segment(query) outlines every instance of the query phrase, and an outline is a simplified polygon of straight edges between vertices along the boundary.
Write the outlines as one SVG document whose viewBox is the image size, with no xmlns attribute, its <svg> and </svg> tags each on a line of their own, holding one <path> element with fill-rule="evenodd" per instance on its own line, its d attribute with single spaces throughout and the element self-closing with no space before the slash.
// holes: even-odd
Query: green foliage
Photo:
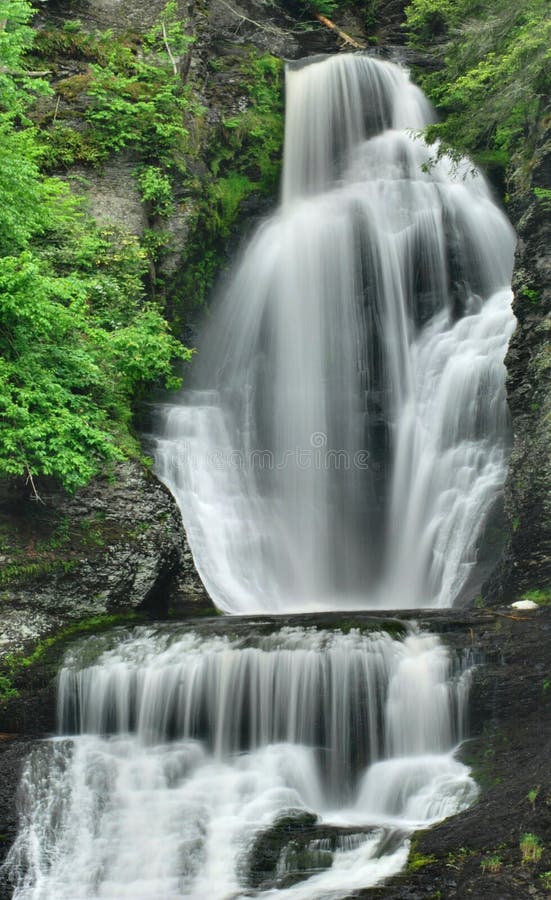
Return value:
<svg viewBox="0 0 551 900">
<path fill-rule="evenodd" d="M 543 852 L 543 847 L 539 838 L 537 835 L 530 833 L 525 833 L 522 837 L 520 843 L 520 849 L 523 864 L 535 863 L 539 861 Z"/>
<path fill-rule="evenodd" d="M 241 86 L 248 93 L 249 103 L 241 114 L 227 118 L 223 123 L 224 133 L 210 160 L 210 168 L 215 178 L 234 174 L 247 176 L 255 189 L 268 196 L 275 189 L 281 168 L 281 155 L 283 140 L 283 66 L 281 60 L 268 54 L 259 57 L 255 51 L 251 51 L 248 61 L 243 68 Z"/>
<path fill-rule="evenodd" d="M 437 858 L 433 855 L 422 854 L 414 850 L 409 855 L 407 866 L 408 871 L 413 872 L 417 871 L 422 868 L 435 862 Z"/>
<path fill-rule="evenodd" d="M 172 196 L 172 185 L 169 177 L 157 166 L 142 166 L 137 171 L 137 177 L 141 195 L 143 201 L 150 204 L 153 212 L 158 215 L 168 215 L 173 210 L 174 206 Z"/>
<path fill-rule="evenodd" d="M 42 64 L 65 57 L 88 62 L 85 71 L 57 82 L 56 90 L 60 98 L 69 102 L 78 97 L 85 103 L 84 129 L 77 131 L 63 124 L 64 111 L 56 109 L 53 120 L 44 132 L 43 144 L 45 160 L 50 169 L 79 162 L 94 165 L 101 164 L 112 154 L 129 147 L 145 163 L 168 168 L 181 168 L 188 145 L 188 132 L 184 123 L 185 115 L 196 111 L 189 88 L 184 83 L 178 70 L 179 64 L 195 38 L 186 34 L 175 3 L 167 4 L 159 20 L 139 42 L 136 37 L 104 32 L 84 32 L 74 22 L 62 29 L 46 28 L 38 32 L 33 52 L 36 63 Z"/>
<path fill-rule="evenodd" d="M 442 61 L 441 69 L 421 77 L 422 83 L 446 120 L 432 129 L 432 137 L 438 136 L 461 150 L 475 154 L 482 149 L 493 154 L 493 162 L 502 166 L 530 140 L 543 113 L 551 85 L 550 49 L 551 25 L 546 0 L 529 0 L 521 4 L 508 0 L 490 0 L 486 4 L 476 0 L 411 0 L 406 12 L 410 40 L 417 46 L 435 51 L 435 39 L 441 38 L 436 50 Z"/>
<path fill-rule="evenodd" d="M 180 78 L 157 65 L 133 57 L 126 70 L 121 70 L 112 59 L 107 66 L 92 65 L 93 77 L 87 91 L 92 101 L 86 113 L 86 119 L 90 123 L 93 142 L 101 159 L 132 145 L 145 160 L 154 159 L 166 165 L 174 163 L 182 156 L 186 148 L 187 131 L 183 124 L 183 115 L 188 105 Z"/>
<path fill-rule="evenodd" d="M 134 237 L 99 229 L 83 214 L 64 182 L 40 174 L 39 162 L 41 151 L 37 130 L 24 115 L 32 102 L 36 85 L 7 72 L 23 67 L 23 53 L 29 46 L 30 5 L 24 0 L 0 3 L 0 15 L 7 23 L 0 35 L 0 68 L 3 104 L 0 108 L 0 323 L 0 474 L 14 476 L 55 475 L 69 491 L 89 480 L 107 460 L 117 460 L 138 450 L 129 430 L 134 400 L 142 394 L 146 384 L 158 379 L 173 386 L 172 361 L 190 355 L 170 334 L 160 308 L 145 298 L 143 284 L 148 268 L 147 255 Z M 152 203 L 167 204 L 166 188 L 159 171 L 143 169 L 143 191 L 152 193 Z M 68 40 L 76 40 L 74 31 L 62 32 Z M 16 99 L 9 108 L 3 98 Z"/>
<path fill-rule="evenodd" d="M 78 560 L 44 560 L 39 562 L 34 562 L 23 564 L 13 564 L 5 566 L 0 571 L 0 585 L 12 584 L 15 582 L 26 582 L 36 577 L 56 571 L 68 572 L 78 566 Z"/>
<path fill-rule="evenodd" d="M 181 284 L 181 292 L 196 304 L 202 303 L 221 266 L 224 242 L 235 224 L 245 199 L 253 193 L 271 197 L 276 189 L 281 167 L 283 136 L 283 65 L 281 60 L 267 54 L 259 56 L 257 50 L 251 49 L 245 62 L 241 63 L 240 86 L 247 95 L 249 103 L 242 113 L 228 117 L 222 122 L 222 134 L 208 149 L 210 175 L 202 186 L 204 195 L 195 212 L 195 232 L 198 238 L 190 240 L 190 253 Z M 214 59 L 210 65 L 216 69 L 222 68 L 224 61 Z"/>
<path fill-rule="evenodd" d="M 533 188 L 533 193 L 536 198 L 547 213 L 551 212 L 551 190 L 538 187 Z"/>
<path fill-rule="evenodd" d="M 545 589 L 540 589 L 528 591 L 522 594 L 521 599 L 525 600 L 529 600 L 543 606 L 547 606 L 551 605 L 551 588 L 547 588 Z"/>
<path fill-rule="evenodd" d="M 535 804 L 541 789 L 541 785 L 537 785 L 537 786 L 531 789 L 530 790 L 527 795 L 527 798 L 532 808 L 535 809 Z"/>
<path fill-rule="evenodd" d="M 18 696 L 19 692 L 13 683 L 9 675 L 4 675 L 0 674 L 0 702 L 12 699 Z"/>
<path fill-rule="evenodd" d="M 280 4 L 295 16 L 300 18 L 302 16 L 314 19 L 315 13 L 320 13 L 326 16 L 330 17 L 337 11 L 339 7 L 350 5 L 348 0 L 318 0 L 289 0 L 280 0 Z"/>
<path fill-rule="evenodd" d="M 34 13 L 30 4 L 24 0 L 0 0 L 0 108 L 4 119 L 8 113 L 9 120 L 13 121 L 18 116 L 24 114 L 28 104 L 27 99 L 28 91 L 41 92 L 48 91 L 48 85 L 43 81 L 25 76 L 25 68 L 22 62 L 24 54 L 32 46 L 34 33 L 29 24 Z"/>
<path fill-rule="evenodd" d="M 339 0 L 301 0 L 300 5 L 305 8 L 309 12 L 317 12 L 330 17 L 342 3 L 339 3 Z"/>
<path fill-rule="evenodd" d="M 223 238 L 229 236 L 231 225 L 235 222 L 242 202 L 254 189 L 254 185 L 247 176 L 236 173 L 229 173 L 227 177 L 220 178 L 213 182 L 210 188 L 208 198 L 210 214 L 207 224 L 208 229 L 211 233 Z"/>
<path fill-rule="evenodd" d="M 496 853 L 489 856 L 481 860 L 480 866 L 483 872 L 490 872 L 491 874 L 495 874 L 501 870 L 503 863 L 500 855 Z"/>
</svg>

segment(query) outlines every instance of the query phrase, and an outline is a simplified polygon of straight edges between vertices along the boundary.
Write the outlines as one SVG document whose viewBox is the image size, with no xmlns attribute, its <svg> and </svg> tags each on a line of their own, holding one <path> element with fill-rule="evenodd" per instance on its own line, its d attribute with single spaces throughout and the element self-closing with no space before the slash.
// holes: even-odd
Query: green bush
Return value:
<svg viewBox="0 0 551 900">
<path fill-rule="evenodd" d="M 39 164 L 42 152 L 38 132 L 26 116 L 37 89 L 35 82 L 19 76 L 30 41 L 28 22 L 32 11 L 26 0 L 0 0 L 0 19 L 6 23 L 0 34 L 0 85 L 2 92 L 0 111 L 0 271 L 0 475 L 34 478 L 41 475 L 55 476 L 69 491 L 89 480 L 105 462 L 140 452 L 130 430 L 133 404 L 151 382 L 158 379 L 174 387 L 173 361 L 191 354 L 171 336 L 160 308 L 145 296 L 143 284 L 149 266 L 146 252 L 133 236 L 111 229 L 99 229 L 84 213 L 64 182 L 41 174 Z M 157 171 L 143 169 L 144 191 L 153 193 L 158 203 L 167 203 L 167 186 Z"/>
<path fill-rule="evenodd" d="M 421 76 L 422 84 L 442 114 L 444 121 L 431 129 L 431 138 L 440 137 L 460 150 L 476 154 L 481 151 L 492 153 L 494 163 L 504 167 L 513 153 L 530 155 L 531 143 L 546 106 L 551 86 L 551 21 L 546 0 L 529 0 L 521 4 L 508 0 L 490 0 L 484 3 L 479 0 L 411 0 L 406 10 L 407 29 L 412 43 L 437 55 L 443 65 L 437 70 Z"/>
</svg>

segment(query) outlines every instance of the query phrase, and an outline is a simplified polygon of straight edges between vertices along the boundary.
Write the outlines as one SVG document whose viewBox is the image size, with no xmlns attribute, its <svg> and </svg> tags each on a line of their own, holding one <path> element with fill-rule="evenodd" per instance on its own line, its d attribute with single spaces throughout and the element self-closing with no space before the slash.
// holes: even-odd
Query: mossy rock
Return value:
<svg viewBox="0 0 551 900">
<path fill-rule="evenodd" d="M 290 809 L 277 818 L 271 826 L 256 836 L 244 862 L 244 881 L 249 888 L 264 888 L 276 880 L 278 862 L 284 850 L 293 839 L 306 829 L 310 829 L 317 824 L 318 818 L 315 814 L 301 809 Z"/>
</svg>

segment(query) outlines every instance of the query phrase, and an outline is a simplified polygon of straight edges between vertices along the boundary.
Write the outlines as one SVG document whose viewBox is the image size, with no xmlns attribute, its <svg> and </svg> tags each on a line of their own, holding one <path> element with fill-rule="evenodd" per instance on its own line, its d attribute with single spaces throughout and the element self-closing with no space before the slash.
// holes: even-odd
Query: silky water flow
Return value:
<svg viewBox="0 0 551 900">
<path fill-rule="evenodd" d="M 431 108 L 403 68 L 358 53 L 288 65 L 282 203 L 251 240 L 204 334 L 190 390 L 159 408 L 154 444 L 156 469 L 179 502 L 197 568 L 217 606 L 226 613 L 245 614 L 451 605 L 473 594 L 483 575 L 486 537 L 496 520 L 507 463 L 508 433 L 503 357 L 514 323 L 509 289 L 515 236 L 479 172 L 426 146 L 418 132 L 431 120 Z M 243 897 L 336 898 L 377 883 L 406 864 L 410 833 L 466 808 L 476 798 L 476 785 L 455 752 L 464 737 L 471 660 L 410 624 L 399 635 L 287 625 L 232 627 L 230 619 L 214 628 L 144 627 L 88 640 L 69 651 L 58 679 L 60 737 L 40 743 L 28 757 L 21 785 L 21 823 L 5 871 L 14 882 L 16 900 L 164 900 Z"/>
<path fill-rule="evenodd" d="M 509 442 L 503 357 L 514 326 L 510 286 L 515 237 L 511 226 L 493 200 L 485 180 L 467 161 L 455 162 L 425 144 L 418 131 L 432 119 L 429 103 L 398 66 L 362 55 L 343 55 L 288 69 L 282 203 L 251 240 L 201 342 L 193 388 L 159 410 L 155 448 L 156 470 L 179 502 L 197 569 L 218 608 L 228 613 L 291 612 L 325 609 L 446 607 L 475 594 L 483 576 L 484 533 L 493 533 L 507 464 Z"/>
<path fill-rule="evenodd" d="M 22 781 L 20 832 L 8 860 L 17 900 L 164 900 L 272 896 L 317 900 L 371 885 L 405 865 L 409 833 L 465 808 L 477 794 L 468 769 L 453 754 L 463 734 L 469 679 L 468 660 L 451 655 L 437 637 L 410 629 L 399 641 L 384 633 L 365 634 L 285 626 L 262 636 L 251 626 L 246 636 L 210 635 L 168 627 L 138 629 L 118 637 L 90 639 L 69 654 L 59 676 L 59 718 L 62 737 L 40 743 L 28 759 Z M 282 817 L 298 826 L 282 843 L 278 826 Z"/>
</svg>

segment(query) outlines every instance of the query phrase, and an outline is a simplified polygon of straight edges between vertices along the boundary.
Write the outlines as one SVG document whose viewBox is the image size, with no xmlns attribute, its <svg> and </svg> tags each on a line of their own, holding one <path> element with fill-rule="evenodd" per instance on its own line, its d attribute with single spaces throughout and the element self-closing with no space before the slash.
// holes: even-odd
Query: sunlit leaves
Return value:
<svg viewBox="0 0 551 900">
<path fill-rule="evenodd" d="M 133 401 L 151 381 L 159 380 L 174 386 L 173 360 L 191 355 L 171 334 L 159 308 L 146 299 L 143 284 L 148 268 L 147 254 L 134 236 L 97 226 L 84 215 L 77 200 L 63 181 L 41 175 L 40 163 L 41 150 L 36 129 L 24 116 L 36 85 L 24 76 L 23 53 L 30 46 L 32 31 L 28 26 L 31 10 L 25 0 L 0 1 L 0 115 L 0 474 L 15 476 L 56 476 L 69 490 L 87 482 L 107 460 L 121 459 L 132 448 L 131 423 Z M 158 104 L 152 114 L 160 129 L 172 127 L 164 122 Z M 155 170 L 151 169 L 143 189 L 153 191 Z M 112 110 L 113 128 L 117 129 L 116 110 Z"/>
<path fill-rule="evenodd" d="M 543 111 L 551 88 L 551 22 L 547 0 L 528 0 L 524 3 L 498 0 L 482 3 L 475 0 L 412 0 L 407 9 L 407 22 L 415 43 L 440 54 L 444 67 L 424 77 L 424 85 L 447 119 L 439 128 L 440 136 L 472 152 L 484 147 L 491 147 L 497 152 L 515 152 L 530 138 Z M 439 35 L 446 39 L 435 47 L 434 41 Z"/>
</svg>

